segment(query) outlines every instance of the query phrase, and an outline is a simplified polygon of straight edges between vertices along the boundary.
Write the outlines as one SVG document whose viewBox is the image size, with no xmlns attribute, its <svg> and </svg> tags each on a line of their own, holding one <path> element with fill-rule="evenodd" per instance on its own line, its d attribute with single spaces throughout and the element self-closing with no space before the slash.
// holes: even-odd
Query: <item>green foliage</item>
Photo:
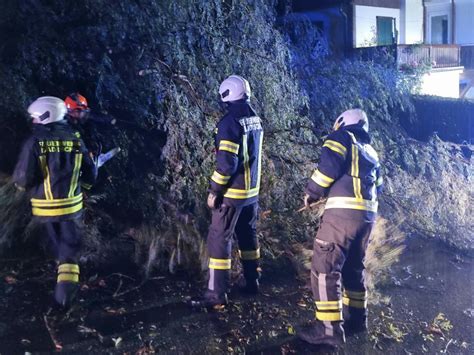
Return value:
<svg viewBox="0 0 474 355">
<path fill-rule="evenodd" d="M 0 255 L 2 255 L 13 246 L 18 248 L 25 239 L 20 237 L 26 229 L 25 236 L 32 230 L 26 228 L 29 224 L 30 208 L 27 198 L 26 193 L 17 190 L 13 184 L 7 181 L 3 186 L 0 186 Z"/>
<path fill-rule="evenodd" d="M 392 130 L 399 112 L 410 112 L 412 106 L 407 98 L 410 87 L 396 69 L 383 64 L 353 60 L 335 60 L 327 57 L 327 45 L 308 23 L 276 25 L 276 17 L 272 2 L 262 0 L 242 1 L 119 1 L 112 6 L 106 1 L 88 0 L 66 9 L 62 1 L 41 2 L 27 0 L 11 3 L 2 10 L 2 46 L 0 50 L 0 106 L 3 110 L 0 126 L 6 126 L 0 145 L 2 153 L 8 151 L 9 164 L 1 165 L 2 172 L 11 173 L 20 140 L 26 134 L 25 107 L 39 95 L 64 96 L 78 90 L 87 97 L 93 109 L 107 112 L 118 119 L 117 128 L 89 127 L 84 128 L 88 142 L 101 141 L 106 150 L 119 145 L 123 153 L 102 168 L 98 185 L 87 203 L 85 251 L 94 261 L 121 237 L 135 242 L 135 260 L 149 272 L 155 267 L 198 269 L 205 257 L 203 245 L 210 215 L 205 203 L 209 176 L 213 170 L 213 129 L 222 112 L 217 99 L 217 86 L 228 75 L 236 73 L 249 79 L 253 92 L 252 103 L 263 120 L 265 131 L 261 201 L 262 214 L 259 229 L 267 255 L 276 255 L 272 249 L 274 238 L 282 251 L 294 241 L 305 242 L 313 237 L 319 219 L 311 214 L 294 212 L 302 205 L 303 188 L 317 160 L 322 141 L 339 113 L 349 108 L 360 107 L 369 112 L 376 148 L 381 152 L 396 141 Z"/>
<path fill-rule="evenodd" d="M 437 328 L 441 330 L 441 331 L 448 332 L 453 328 L 453 326 L 450 320 L 445 317 L 447 316 L 443 313 L 439 313 L 434 319 L 431 326 L 434 328 Z"/>
<path fill-rule="evenodd" d="M 410 135 L 417 139 L 427 141 L 435 132 L 441 139 L 460 144 L 464 142 L 474 144 L 474 138 L 472 133 L 474 118 L 474 102 L 466 100 L 462 100 L 449 98 L 444 98 L 432 96 L 414 96 L 413 101 L 416 111 L 416 120 L 409 121 L 408 117 L 404 118 L 403 123 L 407 128 L 411 126 Z M 437 120 L 432 118 L 437 116 Z"/>
</svg>

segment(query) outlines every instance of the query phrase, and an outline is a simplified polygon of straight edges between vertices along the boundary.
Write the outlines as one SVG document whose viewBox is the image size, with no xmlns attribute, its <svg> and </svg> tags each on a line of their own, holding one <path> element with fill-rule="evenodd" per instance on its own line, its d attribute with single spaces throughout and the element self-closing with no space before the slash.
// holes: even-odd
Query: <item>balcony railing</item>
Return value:
<svg viewBox="0 0 474 355">
<path fill-rule="evenodd" d="M 431 65 L 432 68 L 443 68 L 456 67 L 460 66 L 460 47 L 457 45 L 397 45 L 397 63 L 399 66 L 403 64 L 411 65 L 414 64 L 424 64 Z"/>
<path fill-rule="evenodd" d="M 358 48 L 354 48 L 354 53 L 356 57 L 365 60 L 371 60 L 375 61 L 384 60 L 393 60 L 393 64 L 399 67 L 407 66 L 410 67 L 416 67 L 422 65 L 428 65 L 434 68 L 442 68 L 457 67 L 461 65 L 460 47 L 457 45 L 420 45 L 403 45 L 381 46 Z"/>
</svg>

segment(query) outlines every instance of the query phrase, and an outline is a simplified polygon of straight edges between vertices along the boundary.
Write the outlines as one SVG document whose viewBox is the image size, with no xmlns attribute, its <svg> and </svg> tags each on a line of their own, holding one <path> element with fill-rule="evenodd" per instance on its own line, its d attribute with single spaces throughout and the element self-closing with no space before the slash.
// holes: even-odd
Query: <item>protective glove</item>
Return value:
<svg viewBox="0 0 474 355">
<path fill-rule="evenodd" d="M 311 208 L 311 204 L 317 201 L 317 200 L 312 198 L 309 194 L 305 194 L 304 197 L 304 204 L 307 209 Z"/>
<path fill-rule="evenodd" d="M 211 191 L 208 195 L 207 202 L 208 207 L 211 209 L 215 209 L 219 208 L 222 203 L 222 196 L 217 194 L 216 193 Z"/>
</svg>

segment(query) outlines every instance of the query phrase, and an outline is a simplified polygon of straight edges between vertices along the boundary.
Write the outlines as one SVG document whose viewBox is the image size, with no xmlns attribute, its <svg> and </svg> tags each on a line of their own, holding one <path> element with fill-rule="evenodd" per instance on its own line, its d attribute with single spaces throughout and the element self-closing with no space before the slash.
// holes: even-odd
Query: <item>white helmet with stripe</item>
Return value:
<svg viewBox="0 0 474 355">
<path fill-rule="evenodd" d="M 231 75 L 220 84 L 219 91 L 220 97 L 223 102 L 230 102 L 250 98 L 251 94 L 250 86 L 248 81 L 240 76 L 236 75 Z"/>
<path fill-rule="evenodd" d="M 28 112 L 33 119 L 33 123 L 45 125 L 50 123 L 57 122 L 63 120 L 66 114 L 67 110 L 65 103 L 62 99 L 56 97 L 50 96 L 45 96 L 37 98 L 28 108 Z"/>
<path fill-rule="evenodd" d="M 367 133 L 369 130 L 369 124 L 367 114 L 363 110 L 359 109 L 351 109 L 342 113 L 336 120 L 333 127 L 334 130 L 338 130 L 339 128 L 351 125 L 360 125 Z"/>
</svg>

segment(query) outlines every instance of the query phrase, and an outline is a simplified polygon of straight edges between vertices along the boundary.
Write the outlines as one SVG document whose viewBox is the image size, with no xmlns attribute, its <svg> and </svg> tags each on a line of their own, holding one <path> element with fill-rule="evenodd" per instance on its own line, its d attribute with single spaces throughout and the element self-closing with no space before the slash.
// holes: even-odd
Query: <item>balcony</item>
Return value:
<svg viewBox="0 0 474 355">
<path fill-rule="evenodd" d="M 392 60 L 394 65 L 396 64 L 399 68 L 414 67 L 422 65 L 429 65 L 432 69 L 459 67 L 461 64 L 461 51 L 459 45 L 433 45 L 418 44 L 414 45 L 396 45 L 354 48 L 354 54 L 358 59 L 375 61 L 386 60 Z"/>
<path fill-rule="evenodd" d="M 397 45 L 397 62 L 398 66 L 416 64 L 424 64 L 431 65 L 432 68 L 442 68 L 459 67 L 461 62 L 460 49 L 459 45 Z"/>
</svg>

